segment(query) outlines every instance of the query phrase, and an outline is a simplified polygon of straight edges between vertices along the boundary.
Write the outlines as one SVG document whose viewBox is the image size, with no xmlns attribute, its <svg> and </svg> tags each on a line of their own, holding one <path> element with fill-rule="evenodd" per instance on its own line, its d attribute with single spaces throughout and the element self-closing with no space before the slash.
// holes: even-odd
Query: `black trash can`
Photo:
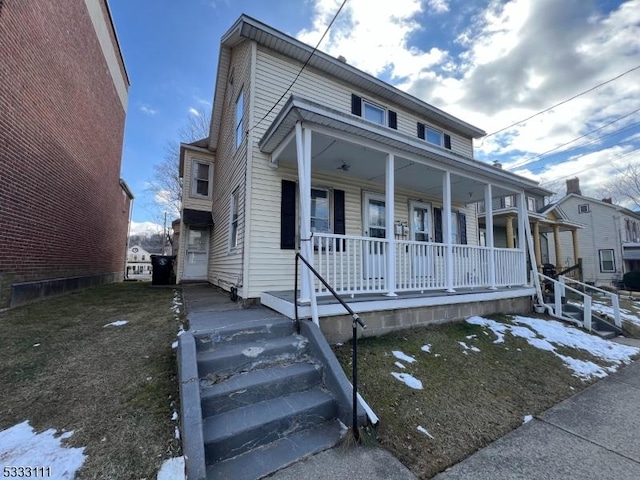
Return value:
<svg viewBox="0 0 640 480">
<path fill-rule="evenodd" d="M 548 277 L 555 278 L 557 273 L 555 265 L 549 263 L 545 263 L 542 267 L 542 274 Z"/>
<path fill-rule="evenodd" d="M 152 285 L 171 285 L 175 284 L 175 270 L 174 268 L 176 256 L 160 255 L 151 255 L 152 271 Z"/>
</svg>

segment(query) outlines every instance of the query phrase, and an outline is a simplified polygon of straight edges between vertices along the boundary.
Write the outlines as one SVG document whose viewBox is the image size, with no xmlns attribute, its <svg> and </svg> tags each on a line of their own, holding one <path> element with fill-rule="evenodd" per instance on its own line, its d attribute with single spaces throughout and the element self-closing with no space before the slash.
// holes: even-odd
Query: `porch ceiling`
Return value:
<svg viewBox="0 0 640 480">
<path fill-rule="evenodd" d="M 442 173 L 448 169 L 451 173 L 452 196 L 457 202 L 473 203 L 484 199 L 484 187 L 487 182 L 493 184 L 493 196 L 499 197 L 521 190 L 543 194 L 549 194 L 532 181 L 429 144 L 423 141 L 371 123 L 354 116 L 349 116 L 305 100 L 292 96 L 259 142 L 261 150 L 267 153 L 277 152 L 277 158 L 271 159 L 283 164 L 297 165 L 297 155 L 295 138 L 291 134 L 297 121 L 301 121 L 313 130 L 311 146 L 312 172 L 324 172 L 341 175 L 354 180 L 366 180 L 384 185 L 386 152 L 395 154 L 395 185 L 437 196 L 442 195 Z M 343 163 L 349 167 L 347 171 L 340 169 Z"/>
</svg>

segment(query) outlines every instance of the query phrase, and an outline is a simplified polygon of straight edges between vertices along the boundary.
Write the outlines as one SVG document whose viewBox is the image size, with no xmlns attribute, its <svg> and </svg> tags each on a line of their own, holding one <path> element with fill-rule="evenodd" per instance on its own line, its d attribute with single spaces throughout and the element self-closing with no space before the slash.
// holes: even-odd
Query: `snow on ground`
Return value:
<svg viewBox="0 0 640 480">
<path fill-rule="evenodd" d="M 610 316 L 612 318 L 614 317 L 614 313 L 613 308 L 607 305 L 596 302 L 592 302 L 592 310 L 598 313 Z M 626 320 L 640 326 L 640 317 L 633 315 L 631 311 L 624 309 L 620 308 L 620 315 L 621 319 Z"/>
<path fill-rule="evenodd" d="M 405 354 L 401 351 L 392 351 L 392 354 L 398 359 L 404 361 L 408 363 L 412 363 L 416 361 L 416 359 L 415 358 Z"/>
<path fill-rule="evenodd" d="M 434 437 L 423 427 L 418 425 L 417 430 L 432 439 L 434 439 Z"/>
<path fill-rule="evenodd" d="M 157 475 L 157 480 L 183 480 L 186 478 L 185 475 L 184 456 L 179 457 L 171 458 L 164 461 Z"/>
<path fill-rule="evenodd" d="M 75 472 L 82 466 L 85 459 L 84 448 L 70 448 L 62 445 L 62 440 L 73 436 L 73 431 L 66 432 L 56 437 L 56 429 L 50 429 L 37 434 L 27 420 L 0 432 L 0 460 L 3 467 L 14 466 L 43 466 L 45 475 L 40 475 L 44 478 L 54 478 L 63 480 L 75 478 Z M 35 475 L 40 474 L 39 469 Z M 50 466 L 50 471 L 46 469 Z"/>
<path fill-rule="evenodd" d="M 422 382 L 411 375 L 410 374 L 402 373 L 391 372 L 391 375 L 395 378 L 401 381 L 411 388 L 419 390 L 423 390 Z"/>
<path fill-rule="evenodd" d="M 399 362 L 395 362 L 395 364 L 398 368 L 402 369 L 406 369 L 405 365 L 403 365 L 403 364 Z"/>
<path fill-rule="evenodd" d="M 533 416 L 531 415 L 525 415 L 523 419 L 523 424 L 525 424 L 532 420 L 533 418 Z"/>
<path fill-rule="evenodd" d="M 110 327 L 119 327 L 124 325 L 128 323 L 128 321 L 124 320 L 118 320 L 104 325 L 103 328 Z"/>
<path fill-rule="evenodd" d="M 421 347 L 421 350 L 427 353 L 430 353 L 431 351 L 431 344 L 426 344 Z"/>
<path fill-rule="evenodd" d="M 477 316 L 467 319 L 468 323 L 489 328 L 495 333 L 498 338 L 494 343 L 504 343 L 504 333 L 509 332 L 514 336 L 523 338 L 533 347 L 551 352 L 557 356 L 573 371 L 575 376 L 585 379 L 607 376 L 607 372 L 615 372 L 620 365 L 630 363 L 633 356 L 640 353 L 640 349 L 615 343 L 554 320 L 546 320 L 521 316 L 513 316 L 513 322 L 522 325 L 514 325 L 506 324 Z M 590 361 L 585 361 L 561 354 L 556 351 L 556 346 L 563 346 L 587 351 L 594 356 L 612 364 L 604 368 Z"/>
<path fill-rule="evenodd" d="M 469 347 L 465 342 L 459 341 L 458 342 L 463 348 L 463 352 L 465 355 L 469 353 L 466 351 L 470 350 L 474 352 L 481 352 L 479 351 L 481 350 L 474 346 Z"/>
</svg>

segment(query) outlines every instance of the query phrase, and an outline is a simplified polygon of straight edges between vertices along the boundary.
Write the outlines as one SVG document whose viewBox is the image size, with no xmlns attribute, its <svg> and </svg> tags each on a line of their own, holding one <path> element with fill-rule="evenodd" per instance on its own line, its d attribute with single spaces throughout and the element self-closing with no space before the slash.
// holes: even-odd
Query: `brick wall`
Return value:
<svg viewBox="0 0 640 480">
<path fill-rule="evenodd" d="M 39 1 L 3 0 L 0 18 L 0 193 L 0 308 L 8 305 L 11 283 L 62 277 L 98 275 L 124 271 L 129 200 L 120 187 L 119 179 L 125 112 L 116 91 L 86 7 L 84 0 L 43 0 Z"/>
</svg>

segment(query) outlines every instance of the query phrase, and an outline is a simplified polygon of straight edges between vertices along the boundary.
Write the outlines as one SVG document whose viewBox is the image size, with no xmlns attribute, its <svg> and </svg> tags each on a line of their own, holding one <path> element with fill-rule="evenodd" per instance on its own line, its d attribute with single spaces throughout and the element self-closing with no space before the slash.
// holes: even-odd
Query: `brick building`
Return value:
<svg viewBox="0 0 640 480">
<path fill-rule="evenodd" d="M 121 156 L 129 82 L 106 0 L 2 0 L 0 4 L 0 173 L 0 308 L 22 304 L 42 297 L 122 279 L 126 254 L 126 242 L 132 194 L 120 177 Z"/>
</svg>

